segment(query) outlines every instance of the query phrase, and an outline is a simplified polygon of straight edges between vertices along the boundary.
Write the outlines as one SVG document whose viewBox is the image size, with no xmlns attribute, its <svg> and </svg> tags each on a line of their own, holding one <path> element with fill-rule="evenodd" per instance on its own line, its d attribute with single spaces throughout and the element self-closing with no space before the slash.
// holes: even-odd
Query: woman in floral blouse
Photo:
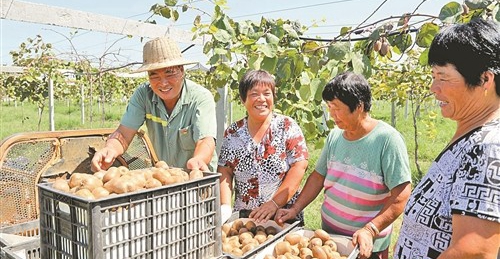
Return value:
<svg viewBox="0 0 500 259">
<path fill-rule="evenodd" d="M 222 175 L 220 179 L 222 223 L 226 221 L 233 211 L 248 210 L 252 212 L 248 216 L 259 222 L 271 219 L 279 208 L 291 206 L 300 192 L 299 187 L 308 164 L 308 151 L 302 131 L 296 122 L 290 117 L 278 114 L 273 111 L 276 92 L 274 79 L 268 72 L 261 70 L 251 70 L 246 73 L 240 82 L 239 87 L 240 98 L 247 111 L 246 117 L 231 124 L 224 132 L 224 137 L 219 157 L 218 170 Z M 234 209 L 231 208 L 233 191 L 235 196 Z M 300 214 L 299 219 L 303 219 Z"/>
</svg>

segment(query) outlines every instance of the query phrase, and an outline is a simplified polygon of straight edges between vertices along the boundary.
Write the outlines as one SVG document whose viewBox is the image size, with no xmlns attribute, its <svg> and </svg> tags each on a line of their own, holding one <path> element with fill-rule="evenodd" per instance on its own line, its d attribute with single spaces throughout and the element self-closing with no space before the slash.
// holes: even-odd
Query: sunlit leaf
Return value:
<svg viewBox="0 0 500 259">
<path fill-rule="evenodd" d="M 340 31 L 340 36 L 346 35 L 352 28 L 353 27 L 342 27 Z"/>
<path fill-rule="evenodd" d="M 311 52 L 315 51 L 319 48 L 319 44 L 315 41 L 308 41 L 304 43 L 302 47 L 302 50 L 307 53 L 307 52 Z"/>
<path fill-rule="evenodd" d="M 420 29 L 417 35 L 416 42 L 416 44 L 420 47 L 424 48 L 428 48 L 431 44 L 435 36 L 439 31 L 439 26 L 433 23 L 425 23 Z"/>
<path fill-rule="evenodd" d="M 177 0 L 164 0 L 164 3 L 168 6 L 173 6 L 177 5 Z"/>
<path fill-rule="evenodd" d="M 465 0 L 464 3 L 472 10 L 479 9 L 483 9 L 487 7 L 490 3 L 492 1 L 488 0 Z"/>
<path fill-rule="evenodd" d="M 428 63 L 428 54 L 429 50 L 427 49 L 426 49 L 420 54 L 419 59 L 419 64 L 423 66 L 426 66 Z"/>
<path fill-rule="evenodd" d="M 241 40 L 242 44 L 247 45 L 252 45 L 256 43 L 256 40 L 254 39 L 244 38 L 246 39 Z"/>
<path fill-rule="evenodd" d="M 167 7 L 163 7 L 165 8 L 161 8 L 160 11 L 160 15 L 168 19 L 172 18 L 171 17 L 171 9 Z"/>
<path fill-rule="evenodd" d="M 263 58 L 259 56 L 253 56 L 249 59 L 248 66 L 249 64 L 249 68 L 257 70 L 258 69 L 260 69 Z"/>
<path fill-rule="evenodd" d="M 266 33 L 266 42 L 270 44 L 278 44 L 280 40 L 278 37 L 270 33 Z"/>
<path fill-rule="evenodd" d="M 268 57 L 271 58 L 275 57 L 277 52 L 277 48 L 276 45 L 266 44 L 264 45 L 259 45 L 259 50 L 262 51 L 263 54 Z"/>
<path fill-rule="evenodd" d="M 213 35 L 218 41 L 225 43 L 231 42 L 232 37 L 231 36 L 227 31 L 218 29 Z"/>
<path fill-rule="evenodd" d="M 283 29 L 293 38 L 299 38 L 298 34 L 297 33 L 290 24 L 283 24 Z"/>
<path fill-rule="evenodd" d="M 462 5 L 456 2 L 451 2 L 442 7 L 442 8 L 439 14 L 439 19 L 443 22 L 448 23 L 452 23 L 456 21 L 456 20 L 458 16 L 459 18 L 463 11 Z"/>
<path fill-rule="evenodd" d="M 177 21 L 179 18 L 179 13 L 176 9 L 175 11 L 174 9 L 173 14 L 174 21 Z"/>
</svg>

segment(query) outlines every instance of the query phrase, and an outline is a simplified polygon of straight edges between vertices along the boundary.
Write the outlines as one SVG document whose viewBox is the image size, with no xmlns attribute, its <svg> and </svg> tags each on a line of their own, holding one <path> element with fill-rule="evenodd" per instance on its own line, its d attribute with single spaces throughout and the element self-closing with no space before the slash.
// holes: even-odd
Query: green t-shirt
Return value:
<svg viewBox="0 0 500 259">
<path fill-rule="evenodd" d="M 325 231 L 336 234 L 351 235 L 376 216 L 383 207 L 390 195 L 390 190 L 403 183 L 411 181 L 411 174 L 406 146 L 400 133 L 385 122 L 379 121 L 375 128 L 368 134 L 360 139 L 353 141 L 346 140 L 343 136 L 343 130 L 336 128 L 332 130 L 326 140 L 325 145 L 316 166 L 316 171 L 325 177 L 324 186 L 324 200 L 321 211 L 322 221 L 322 227 Z M 392 229 L 392 225 L 383 230 L 375 241 L 373 251 L 377 252 L 385 249 L 389 246 Z"/>
<path fill-rule="evenodd" d="M 173 110 L 171 115 L 169 116 L 162 101 L 153 91 L 150 86 L 149 82 L 143 84 L 138 87 L 132 96 L 121 121 L 122 125 L 137 130 L 145 123 L 148 135 L 159 159 L 165 161 L 170 166 L 184 168 L 186 167 L 186 163 L 193 155 L 197 141 L 208 136 L 215 138 L 217 133 L 215 102 L 213 96 L 209 90 L 189 80 L 184 80 L 181 96 Z M 217 156 L 215 150 L 208 168 L 213 172 L 217 165 Z"/>
</svg>

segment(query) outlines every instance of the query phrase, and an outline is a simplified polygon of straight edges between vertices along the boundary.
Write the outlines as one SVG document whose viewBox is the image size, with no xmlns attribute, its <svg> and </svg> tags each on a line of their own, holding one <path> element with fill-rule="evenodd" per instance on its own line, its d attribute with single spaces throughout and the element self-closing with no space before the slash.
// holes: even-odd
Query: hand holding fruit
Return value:
<svg viewBox="0 0 500 259">
<path fill-rule="evenodd" d="M 207 172 L 209 169 L 206 163 L 201 159 L 197 157 L 193 157 L 187 161 L 186 166 L 187 169 L 196 169 Z"/>
<path fill-rule="evenodd" d="M 91 163 L 91 170 L 94 172 L 98 172 L 102 170 L 106 170 L 111 167 L 111 166 L 118 155 L 118 153 L 112 148 L 106 147 L 96 152 L 93 157 Z"/>
</svg>

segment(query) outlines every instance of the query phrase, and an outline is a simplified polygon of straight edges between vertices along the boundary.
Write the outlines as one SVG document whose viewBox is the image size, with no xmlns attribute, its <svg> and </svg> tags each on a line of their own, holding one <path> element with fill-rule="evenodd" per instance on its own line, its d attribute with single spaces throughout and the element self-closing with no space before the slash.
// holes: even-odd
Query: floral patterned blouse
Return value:
<svg viewBox="0 0 500 259">
<path fill-rule="evenodd" d="M 274 113 L 269 127 L 260 143 L 255 143 L 249 133 L 247 125 L 247 118 L 244 118 L 231 124 L 225 131 L 219 158 L 219 166 L 230 167 L 233 171 L 235 198 L 234 210 L 251 210 L 270 200 L 281 185 L 288 171 L 293 164 L 298 161 L 307 160 L 309 155 L 303 134 L 297 123 L 290 117 Z M 300 191 L 298 191 L 285 207 L 288 208 L 294 203 Z"/>
</svg>

